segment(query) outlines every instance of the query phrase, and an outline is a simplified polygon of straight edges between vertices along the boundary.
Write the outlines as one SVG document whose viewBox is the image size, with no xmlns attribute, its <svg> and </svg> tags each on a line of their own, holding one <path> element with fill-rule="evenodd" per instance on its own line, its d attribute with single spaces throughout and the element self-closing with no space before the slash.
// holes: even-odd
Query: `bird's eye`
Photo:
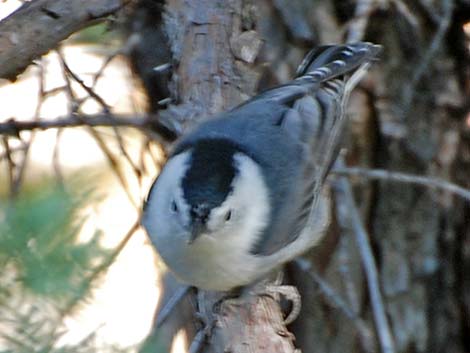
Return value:
<svg viewBox="0 0 470 353">
<path fill-rule="evenodd" d="M 230 209 L 225 215 L 225 221 L 229 221 L 230 220 L 232 215 L 232 211 Z"/>
<path fill-rule="evenodd" d="M 171 206 L 170 207 L 172 212 L 176 212 L 174 213 L 178 212 L 178 207 L 175 201 L 174 200 L 171 202 Z"/>
</svg>

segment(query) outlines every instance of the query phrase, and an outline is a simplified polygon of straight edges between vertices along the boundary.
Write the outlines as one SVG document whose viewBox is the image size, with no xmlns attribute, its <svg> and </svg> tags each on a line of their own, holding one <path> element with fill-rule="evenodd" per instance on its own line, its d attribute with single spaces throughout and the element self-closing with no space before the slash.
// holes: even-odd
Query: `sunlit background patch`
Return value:
<svg viewBox="0 0 470 353">
<path fill-rule="evenodd" d="M 147 174 L 143 175 L 139 184 L 128 162 L 119 165 L 124 181 L 119 179 L 110 167 L 109 161 L 91 134 L 83 128 L 41 131 L 36 131 L 30 150 L 24 185 L 32 184 L 45 180 L 54 180 L 59 175 L 67 187 L 69 179 L 79 178 L 91 188 L 96 196 L 82 211 L 86 220 L 80 232 L 79 241 L 86 242 L 97 229 L 103 233 L 100 242 L 104 248 L 113 249 L 118 246 L 137 219 L 143 197 L 158 169 L 148 156 L 146 162 Z M 130 238 L 114 262 L 93 287 L 92 296 L 64 319 L 63 333 L 57 342 L 58 346 L 72 344 L 93 335 L 98 346 L 132 347 L 137 345 L 149 334 L 158 297 L 156 262 L 154 252 L 142 230 L 138 229 Z M 50 119 L 66 116 L 69 110 L 67 96 L 63 91 L 48 96 L 37 113 L 39 94 L 39 66 L 31 66 L 14 84 L 0 80 L 0 122 L 12 118 L 17 120 Z M 95 91 L 112 107 L 114 113 L 132 113 L 139 110 L 138 90 L 134 85 L 126 62 L 118 56 L 107 66 L 95 87 Z M 92 84 L 94 74 L 99 70 L 112 47 L 108 49 L 87 44 L 63 44 L 62 50 L 63 55 L 70 68 L 83 79 L 86 84 Z M 42 68 L 44 89 L 48 90 L 65 85 L 63 72 L 58 55 L 52 52 L 40 59 Z M 140 133 L 122 130 L 121 135 L 131 160 L 139 160 L 144 142 Z M 112 129 L 95 129 L 116 156 L 122 157 Z M 0 2 L 0 20 L 20 5 L 19 1 L 9 1 Z M 82 112 L 88 114 L 98 113 L 101 107 L 89 98 L 83 105 Z M 3 158 L 0 170 L 3 199 L 7 198 L 7 177 Z M 84 95 L 83 89 L 74 83 L 73 87 L 77 96 Z M 14 149 L 23 147 L 18 144 L 9 147 Z M 3 342 L 0 337 L 0 351 Z"/>
</svg>

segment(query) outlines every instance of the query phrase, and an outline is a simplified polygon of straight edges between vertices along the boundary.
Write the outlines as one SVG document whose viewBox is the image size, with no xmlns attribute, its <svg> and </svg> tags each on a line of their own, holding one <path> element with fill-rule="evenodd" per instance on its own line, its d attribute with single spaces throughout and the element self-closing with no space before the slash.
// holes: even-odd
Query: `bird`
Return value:
<svg viewBox="0 0 470 353">
<path fill-rule="evenodd" d="M 315 246 L 324 235 L 329 223 L 329 200 L 324 191 L 327 177 L 338 155 L 346 120 L 345 109 L 350 93 L 364 75 L 381 50 L 381 46 L 366 42 L 319 46 L 308 53 L 298 68 L 295 79 L 263 92 L 232 109 L 200 123 L 176 142 L 165 164 L 151 187 L 143 207 L 142 224 L 158 254 L 171 272 L 182 282 L 203 290 L 227 291 L 254 283 Z"/>
</svg>

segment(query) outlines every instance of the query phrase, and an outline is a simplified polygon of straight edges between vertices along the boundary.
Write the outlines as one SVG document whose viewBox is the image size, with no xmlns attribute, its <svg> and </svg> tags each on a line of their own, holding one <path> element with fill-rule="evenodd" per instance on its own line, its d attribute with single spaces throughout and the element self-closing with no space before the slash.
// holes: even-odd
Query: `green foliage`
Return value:
<svg viewBox="0 0 470 353">
<path fill-rule="evenodd" d="M 83 287 L 82 280 L 93 267 L 93 262 L 97 259 L 103 261 L 106 253 L 98 244 L 99 232 L 87 243 L 77 243 L 77 237 L 84 220 L 79 214 L 90 194 L 75 195 L 60 188 L 46 186 L 32 191 L 16 200 L 0 205 L 0 215 L 3 219 L 0 225 L 0 266 L 12 263 L 17 275 L 16 279 L 21 282 L 22 286 L 34 294 L 52 297 L 63 297 L 71 293 L 79 293 L 87 288 Z"/>
<path fill-rule="evenodd" d="M 116 36 L 114 32 L 110 31 L 108 23 L 103 22 L 87 27 L 76 33 L 69 39 L 73 42 L 79 43 L 96 44 L 109 44 L 111 41 L 116 40 Z"/>
<path fill-rule="evenodd" d="M 167 351 L 161 342 L 163 341 L 161 335 L 165 334 L 157 330 L 153 330 L 153 333 L 149 335 L 145 341 L 143 343 L 138 352 L 139 353 L 166 353 Z"/>
<path fill-rule="evenodd" d="M 94 333 L 74 345 L 65 346 L 56 344 L 64 334 L 63 320 L 81 303 L 90 295 L 95 278 L 111 264 L 111 251 L 102 248 L 99 243 L 101 233 L 97 230 L 88 242 L 80 242 L 78 237 L 85 220 L 84 208 L 95 200 L 91 192 L 69 192 L 55 185 L 44 184 L 25 192 L 17 199 L 0 201 L 0 353 L 92 353 L 97 351 Z M 99 352 L 125 352 L 115 347 L 99 347 Z M 81 185 L 75 185 L 75 189 L 79 190 Z"/>
</svg>

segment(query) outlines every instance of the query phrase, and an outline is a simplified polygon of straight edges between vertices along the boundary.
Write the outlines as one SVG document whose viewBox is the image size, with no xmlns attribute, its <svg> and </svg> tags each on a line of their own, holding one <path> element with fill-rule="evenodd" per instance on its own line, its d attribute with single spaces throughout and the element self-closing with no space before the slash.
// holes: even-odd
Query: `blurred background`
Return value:
<svg viewBox="0 0 470 353">
<path fill-rule="evenodd" d="M 144 339 L 150 330 L 158 297 L 156 259 L 143 231 L 135 228 L 144 195 L 156 173 L 163 156 L 158 148 L 146 146 L 150 142 L 134 131 L 114 131 L 108 128 L 90 130 L 79 128 L 29 132 L 21 135 L 21 140 L 2 138 L 0 180 L 1 195 L 0 208 L 0 352 L 43 352 L 49 344 L 54 351 L 129 351 Z M 143 110 L 142 89 L 135 86 L 127 61 L 121 56 L 116 57 L 103 68 L 108 57 L 116 52 L 123 42 L 103 22 L 79 32 L 60 45 L 60 52 L 51 52 L 37 59 L 15 83 L 0 82 L 0 121 L 13 118 L 18 120 L 53 119 L 70 114 L 75 100 L 82 114 L 99 113 L 103 107 L 88 96 L 86 91 L 64 72 L 63 61 L 87 85 L 93 86 L 94 91 L 117 113 L 132 113 Z M 23 3 L 9 0 L 0 3 L 0 18 L 4 18 Z M 147 156 L 149 148 L 154 148 L 153 157 Z M 9 163 L 15 164 L 15 168 L 5 167 Z M 131 162 L 125 163 L 124 152 Z"/>
<path fill-rule="evenodd" d="M 363 168 L 363 173 L 350 178 L 378 268 L 379 283 L 395 348 L 389 352 L 470 352 L 470 202 L 444 182 L 470 189 L 470 2 L 465 0 L 166 0 L 100 0 L 85 2 L 77 0 L 0 0 L 0 352 L 186 352 L 198 324 L 191 304 L 182 307 L 160 332 L 154 328 L 155 312 L 173 290 L 172 283 L 138 223 L 144 199 L 176 136 L 204 117 L 229 108 L 261 90 L 292 78 L 304 54 L 315 45 L 365 40 L 384 45 L 382 56 L 352 95 L 348 111 L 350 123 L 345 139 L 347 165 Z M 339 212 L 325 241 L 305 258 L 344 305 L 339 308 L 312 279 L 289 267 L 286 278 L 301 291 L 303 308 L 300 317 L 289 328 L 303 352 L 374 352 L 381 351 L 360 254 Z M 397 182 L 388 176 L 375 180 L 369 171 L 377 169 L 426 177 L 423 183 Z"/>
</svg>

